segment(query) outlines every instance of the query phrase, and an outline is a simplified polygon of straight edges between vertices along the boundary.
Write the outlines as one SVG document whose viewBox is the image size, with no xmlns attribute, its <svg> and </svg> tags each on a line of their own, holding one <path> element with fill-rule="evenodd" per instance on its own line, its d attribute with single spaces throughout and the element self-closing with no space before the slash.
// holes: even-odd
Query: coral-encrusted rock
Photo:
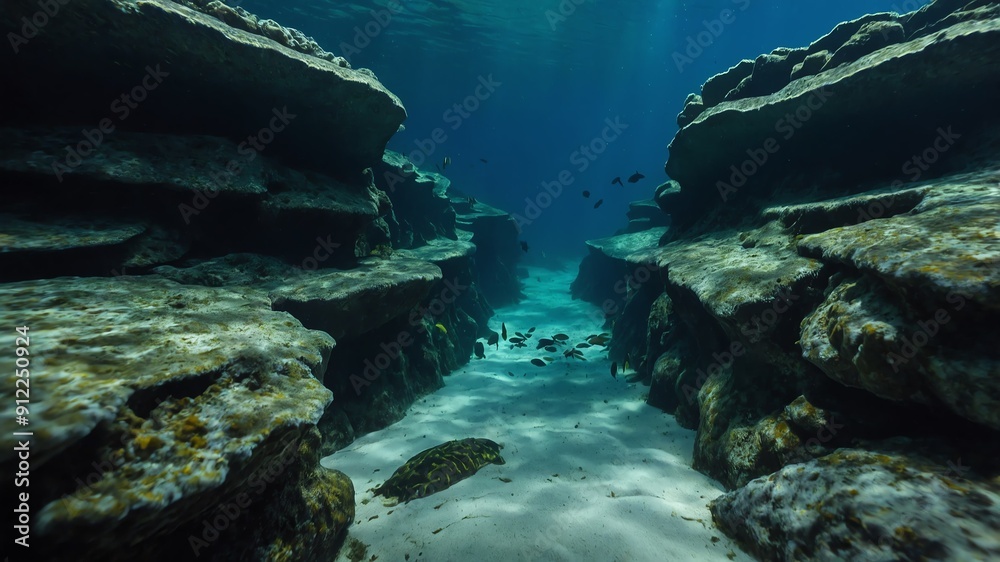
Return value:
<svg viewBox="0 0 1000 562">
<path fill-rule="evenodd" d="M 4 90 L 7 103 L 20 108 L 18 114 L 5 116 L 7 123 L 72 123 L 91 124 L 88 130 L 107 122 L 103 136 L 110 137 L 125 129 L 208 134 L 226 137 L 238 143 L 254 137 L 245 149 L 323 170 L 345 181 L 356 182 L 364 169 L 379 163 L 386 143 L 406 117 L 400 101 L 369 74 L 294 50 L 266 37 L 229 26 L 221 20 L 169 0 L 81 0 L 60 5 L 58 25 L 46 26 L 43 34 L 0 55 L 3 64 L 21 79 Z M 6 29 L 21 29 L 21 18 L 38 10 L 37 4 L 28 0 L 11 0 L 0 5 L 0 21 Z M 121 101 L 123 93 L 135 92 L 135 100 Z"/>
<path fill-rule="evenodd" d="M 832 56 L 830 52 L 825 50 L 821 50 L 816 52 L 811 53 L 800 62 L 793 66 L 790 77 L 793 81 L 801 77 L 819 73 L 826 65 Z"/>
<path fill-rule="evenodd" d="M 742 80 L 751 75 L 754 67 L 754 60 L 745 59 L 727 70 L 708 79 L 702 87 L 701 101 L 704 107 L 712 107 L 725 100 L 727 94 L 738 86 Z"/>
<path fill-rule="evenodd" d="M 377 328 L 394 318 L 408 312 L 427 295 L 433 283 L 441 279 L 441 269 L 429 262 L 402 258 L 366 258 L 356 268 L 349 270 L 323 270 L 314 275 L 307 275 L 291 278 L 272 288 L 270 292 L 275 309 L 288 311 L 310 328 L 323 330 L 338 338 L 348 335 L 356 336 Z"/>
<path fill-rule="evenodd" d="M 854 268 L 870 274 L 869 280 L 844 280 L 829 293 L 825 302 L 803 321 L 801 339 L 804 357 L 821 368 L 829 376 L 846 385 L 865 389 L 883 398 L 934 404 L 942 402 L 960 416 L 1000 430 L 1000 356 L 990 343 L 999 334 L 995 322 L 1000 276 L 1000 236 L 996 218 L 1000 209 L 1000 188 L 996 188 L 994 172 L 941 181 L 926 193 L 925 198 L 909 213 L 804 237 L 802 248 L 822 249 L 825 258 L 848 261 Z M 898 294 L 910 294 L 911 302 L 899 300 Z M 978 338 L 968 338 L 970 331 L 978 331 Z"/>
<path fill-rule="evenodd" d="M 601 306 L 605 314 L 617 314 L 624 305 L 628 291 L 635 288 L 636 283 L 642 284 L 650 280 L 654 274 L 655 266 L 646 266 L 653 261 L 646 253 L 656 251 L 659 240 L 668 230 L 664 227 L 657 227 L 642 231 L 586 241 L 589 253 L 581 262 L 578 274 L 571 285 L 571 292 L 574 299 L 581 299 Z M 642 278 L 629 281 L 637 268 L 641 268 Z"/>
<path fill-rule="evenodd" d="M 32 526 L 44 558 L 127 560 L 137 555 L 158 561 L 187 548 L 187 537 L 175 535 L 181 526 L 195 522 L 240 492 L 247 492 L 259 511 L 270 508 L 246 485 L 261 465 L 279 461 L 284 468 L 301 461 L 285 452 L 287 441 L 314 427 L 332 397 L 320 382 L 334 341 L 328 334 L 307 330 L 287 313 L 272 311 L 265 292 L 186 286 L 154 276 L 113 278 L 63 278 L 0 285 L 2 301 L 17 304 L 0 309 L 0 318 L 8 325 L 29 325 L 33 400 L 29 429 L 35 433 L 32 448 L 32 499 L 38 507 Z M 13 448 L 6 431 L 2 456 L 4 466 L 12 468 Z M 329 541 L 341 528 L 331 528 L 316 541 Z M 270 482 L 272 490 L 302 482 Z M 122 536 L 127 536 L 136 550 L 122 548 Z M 3 341 L 13 348 L 13 335 L 3 335 Z M 14 419 L 12 402 L 3 416 Z"/>
<path fill-rule="evenodd" d="M 801 344 L 805 358 L 822 369 L 830 377 L 847 386 L 865 389 L 878 396 L 893 400 L 912 400 L 925 403 L 929 401 L 928 393 L 916 362 L 894 364 L 890 356 L 899 345 L 905 323 L 899 302 L 881 285 L 868 279 L 841 280 L 830 293 L 825 301 L 802 321 Z"/>
<path fill-rule="evenodd" d="M 715 523 L 762 559 L 784 561 L 803 560 L 834 561 L 847 560 L 870 561 L 919 559 L 926 560 L 990 560 L 1000 557 L 1000 542 L 996 530 L 1000 525 L 1000 489 L 994 481 L 970 475 L 967 479 L 953 466 L 945 466 L 916 457 L 882 454 L 847 448 L 806 464 L 791 465 L 768 477 L 763 477 L 710 503 Z"/>
</svg>

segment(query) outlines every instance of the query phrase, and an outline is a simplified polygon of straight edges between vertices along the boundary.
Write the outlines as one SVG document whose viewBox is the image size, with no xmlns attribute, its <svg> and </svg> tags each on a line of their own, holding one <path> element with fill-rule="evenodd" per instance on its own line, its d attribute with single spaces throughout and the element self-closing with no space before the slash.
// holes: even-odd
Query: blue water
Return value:
<svg viewBox="0 0 1000 562">
<path fill-rule="evenodd" d="M 585 240 L 606 236 L 625 225 L 629 201 L 651 198 L 656 186 L 667 179 L 663 171 L 669 141 L 677 130 L 676 117 L 688 93 L 697 92 L 706 79 L 745 58 L 752 58 L 780 46 L 800 47 L 827 33 L 839 22 L 880 11 L 910 11 L 925 3 L 914 0 L 719 0 L 634 2 L 584 1 L 578 6 L 566 0 L 561 14 L 558 0 L 405 0 L 391 4 L 398 9 L 391 14 L 386 0 L 359 3 L 256 0 L 239 3 L 250 11 L 304 31 L 332 53 L 348 56 L 352 66 L 370 68 L 408 109 L 407 127 L 390 141 L 388 149 L 421 155 L 435 148 L 421 167 L 430 170 L 447 155 L 453 163 L 445 172 L 456 187 L 484 202 L 529 218 L 526 200 L 536 200 L 544 183 L 557 181 L 562 170 L 571 181 L 536 219 L 524 224 L 522 237 L 533 247 L 529 258 L 582 255 Z M 575 151 L 602 134 L 607 119 L 628 125 L 592 160 Z M 476 92 L 480 78 L 500 84 L 474 103 L 466 118 L 448 110 Z M 623 188 L 609 184 L 616 175 L 624 179 L 638 170 L 647 178 Z M 441 128 L 447 137 L 443 143 L 421 143 Z M 599 210 L 592 208 L 597 199 L 605 199 Z M 588 200 L 580 194 L 585 189 L 593 193 Z"/>
</svg>

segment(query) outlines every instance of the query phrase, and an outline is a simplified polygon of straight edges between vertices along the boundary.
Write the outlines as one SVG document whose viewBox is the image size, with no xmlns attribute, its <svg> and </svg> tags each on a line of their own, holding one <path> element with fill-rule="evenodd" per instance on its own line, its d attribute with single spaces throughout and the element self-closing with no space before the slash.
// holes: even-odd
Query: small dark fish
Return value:
<svg viewBox="0 0 1000 562">
<path fill-rule="evenodd" d="M 599 199 L 595 204 L 593 208 L 596 209 L 600 207 L 603 203 L 603 199 Z"/>
<path fill-rule="evenodd" d="M 560 333 L 553 336 L 552 335 L 552 339 L 559 341 L 565 341 L 569 339 L 569 336 L 565 334 Z"/>
<path fill-rule="evenodd" d="M 622 373 L 626 373 L 629 368 L 630 364 L 630 358 L 628 354 L 626 353 L 624 357 L 622 368 Z"/>
<path fill-rule="evenodd" d="M 583 191 L 582 194 L 584 198 L 589 198 L 591 194 L 590 191 Z"/>
<path fill-rule="evenodd" d="M 596 345 L 605 346 L 610 339 L 607 334 L 602 334 L 598 335 L 592 336 L 587 339 L 589 344 Z"/>
<path fill-rule="evenodd" d="M 488 160 L 484 158 L 480 158 L 480 161 L 485 164 L 486 163 L 488 163 Z"/>
<path fill-rule="evenodd" d="M 549 352 L 553 353 L 557 351 L 557 350 L 558 349 L 553 346 L 547 346 L 543 348 Z"/>
<path fill-rule="evenodd" d="M 502 328 L 501 333 L 503 341 L 507 341 L 508 337 L 507 329 L 506 328 L 505 323 L 502 323 Z"/>
<path fill-rule="evenodd" d="M 489 337 L 487 341 L 487 345 L 495 345 L 498 350 L 499 346 L 499 334 L 495 332 L 492 332 Z"/>
<path fill-rule="evenodd" d="M 528 337 L 527 335 L 521 332 L 515 332 L 515 335 L 523 339 L 527 339 Z"/>
<path fill-rule="evenodd" d="M 485 358 L 485 348 L 482 342 L 477 341 L 474 347 L 474 351 L 477 358 L 481 359 Z"/>
<path fill-rule="evenodd" d="M 622 186 L 623 188 L 624 186 L 624 185 L 621 179 L 621 177 L 617 177 L 613 179 L 611 183 L 613 185 L 617 183 L 617 184 Z"/>
<path fill-rule="evenodd" d="M 516 337 L 511 337 L 508 341 L 514 344 L 520 344 L 526 341 L 522 338 Z"/>
<path fill-rule="evenodd" d="M 552 345 L 555 343 L 555 340 L 547 338 L 542 338 L 538 340 L 538 344 L 537 348 L 539 348 Z"/>
<path fill-rule="evenodd" d="M 531 334 L 535 331 L 536 328 L 535 327 L 531 327 L 528 331 L 528 332 L 526 333 Z"/>
<path fill-rule="evenodd" d="M 452 161 L 450 157 L 451 156 L 445 156 L 442 163 L 442 169 L 446 169 L 448 165 L 450 165 Z"/>
<path fill-rule="evenodd" d="M 531 362 L 534 365 L 540 367 L 545 367 L 546 363 L 540 359 L 532 359 Z"/>
<path fill-rule="evenodd" d="M 612 362 L 610 369 L 611 374 L 614 379 L 617 380 L 617 374 L 618 370 L 617 367 L 618 367 L 616 362 Z"/>
<path fill-rule="evenodd" d="M 508 376 L 512 377 L 516 376 L 511 372 L 509 371 L 507 372 Z"/>
<path fill-rule="evenodd" d="M 476 205 L 478 201 L 473 197 L 469 197 L 468 200 L 468 202 L 470 206 L 474 206 Z"/>
<path fill-rule="evenodd" d="M 630 183 L 635 183 L 644 178 L 646 177 L 640 173 L 637 170 L 637 172 L 629 177 L 627 181 Z"/>
<path fill-rule="evenodd" d="M 564 357 L 568 357 L 573 356 L 573 352 L 574 350 L 569 349 L 564 352 Z"/>
<path fill-rule="evenodd" d="M 587 343 L 583 342 L 585 343 L 580 343 L 576 345 L 576 348 L 587 348 L 591 347 L 591 344 Z"/>
<path fill-rule="evenodd" d="M 521 249 L 525 252 L 528 252 L 529 248 L 528 243 L 525 241 L 521 241 L 520 244 Z"/>
</svg>

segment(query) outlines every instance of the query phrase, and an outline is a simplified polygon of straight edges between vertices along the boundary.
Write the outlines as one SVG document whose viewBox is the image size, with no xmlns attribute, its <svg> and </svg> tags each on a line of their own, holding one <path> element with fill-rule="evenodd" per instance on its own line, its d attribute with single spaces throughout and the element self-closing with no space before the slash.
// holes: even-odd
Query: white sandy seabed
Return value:
<svg viewBox="0 0 1000 562">
<path fill-rule="evenodd" d="M 323 465 L 346 472 L 356 485 L 357 514 L 338 561 L 347 561 L 351 538 L 368 546 L 365 560 L 450 562 L 527 561 L 753 561 L 713 525 L 707 503 L 725 491 L 719 483 L 691 468 L 695 432 L 679 427 L 673 417 L 644 403 L 647 387 L 611 378 L 606 349 L 597 346 L 582 350 L 588 361 L 563 358 L 563 354 L 535 350 L 534 340 L 565 332 L 572 347 L 600 329 L 590 304 L 570 299 L 568 287 L 576 272 L 572 265 L 562 271 L 533 268 L 525 284 L 525 301 L 498 311 L 490 326 L 498 332 L 503 321 L 510 333 L 536 328 L 528 347 L 512 349 L 501 340 L 499 350 L 489 347 L 483 360 L 475 359 L 445 378 L 446 387 L 417 401 L 399 423 L 360 438 L 345 449 L 323 459 Z M 447 441 L 468 437 L 488 438 L 504 445 L 504 465 L 488 465 L 472 476 L 436 494 L 392 507 L 370 492 L 415 453 Z M 547 367 L 535 367 L 529 360 L 547 355 L 556 358 Z"/>
</svg>

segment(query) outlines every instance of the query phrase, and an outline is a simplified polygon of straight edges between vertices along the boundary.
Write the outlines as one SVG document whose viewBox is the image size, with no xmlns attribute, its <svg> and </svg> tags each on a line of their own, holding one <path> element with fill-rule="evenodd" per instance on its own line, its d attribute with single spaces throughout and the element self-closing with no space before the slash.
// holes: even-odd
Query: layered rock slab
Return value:
<svg viewBox="0 0 1000 562">
<path fill-rule="evenodd" d="M 877 276 L 895 287 L 917 290 L 936 300 L 961 297 L 986 310 L 1000 312 L 1000 170 L 995 168 L 933 181 L 923 187 L 925 197 L 906 214 L 832 229 L 805 237 L 798 244 L 804 254 L 842 263 Z"/>
<path fill-rule="evenodd" d="M 356 184 L 343 183 L 324 173 L 290 168 L 266 156 L 244 154 L 239 145 L 222 137 L 118 131 L 104 140 L 100 150 L 67 169 L 63 162 L 63 147 L 73 143 L 80 130 L 67 127 L 0 128 L 0 170 L 4 180 L 16 186 L 0 208 L 13 219 L 0 223 L 0 236 L 11 241 L 0 255 L 0 267 L 10 277 L 30 266 L 41 276 L 121 274 L 125 269 L 149 267 L 177 260 L 190 251 L 203 255 L 238 250 L 269 252 L 317 267 L 320 259 L 329 266 L 354 260 L 354 243 L 363 227 L 389 208 L 367 176 Z"/>
<path fill-rule="evenodd" d="M 893 178 L 906 161 L 933 145 L 939 135 L 953 145 L 961 135 L 969 134 L 997 117 L 990 109 L 972 120 L 958 108 L 974 105 L 993 106 L 982 97 L 992 90 L 1000 73 L 1000 19 L 964 21 L 940 31 L 905 42 L 887 46 L 868 55 L 817 74 L 796 79 L 774 94 L 723 102 L 704 111 L 673 138 L 665 171 L 681 185 L 691 216 L 715 202 L 718 206 L 753 195 L 767 197 L 760 189 L 771 189 L 790 173 L 810 169 L 809 177 L 827 189 L 863 178 L 854 171 L 864 170 L 864 181 Z M 912 117 L 903 122 L 894 118 L 902 108 Z M 850 170 L 838 164 L 846 161 L 854 162 Z M 863 137 L 853 128 L 865 124 Z M 726 137 L 727 143 L 715 142 Z M 937 170 L 948 168 L 939 164 Z"/>
<path fill-rule="evenodd" d="M 271 39 L 230 26 L 216 18 L 168 0 L 83 0 L 59 5 L 58 25 L 45 26 L 44 32 L 2 55 L 14 73 L 21 77 L 8 91 L 12 103 L 23 109 L 16 115 L 7 114 L 6 122 L 82 123 L 93 129 L 106 119 L 112 127 L 221 135 L 238 142 L 261 130 L 268 130 L 266 148 L 251 148 L 354 181 L 363 169 L 379 163 L 387 141 L 406 117 L 402 104 L 369 73 L 352 70 L 333 62 L 293 50 Z M 11 0 L 0 9 L 0 19 L 8 29 L 22 29 L 21 16 L 37 12 L 38 4 L 25 0 Z M 122 101 L 122 94 L 139 91 L 135 100 Z M 67 90 L 75 93 L 69 100 L 62 96 Z M 82 82 L 93 86 L 85 89 L 75 87 Z"/>
<path fill-rule="evenodd" d="M 33 479 L 40 484 L 34 531 L 44 539 L 43 551 L 55 553 L 68 549 L 85 558 L 119 559 L 122 535 L 154 551 L 159 540 L 240 489 L 262 463 L 281 462 L 284 467 L 296 461 L 281 457 L 288 442 L 315 425 L 332 397 L 320 382 L 334 341 L 325 333 L 308 330 L 288 314 L 272 311 L 265 292 L 185 286 L 154 276 L 113 278 L 62 278 L 0 285 L 3 302 L 13 304 L 0 310 L 7 324 L 29 326 L 33 399 L 27 430 L 33 431 Z M 12 462 L 12 454 L 4 454 L 3 464 Z"/>
</svg>

